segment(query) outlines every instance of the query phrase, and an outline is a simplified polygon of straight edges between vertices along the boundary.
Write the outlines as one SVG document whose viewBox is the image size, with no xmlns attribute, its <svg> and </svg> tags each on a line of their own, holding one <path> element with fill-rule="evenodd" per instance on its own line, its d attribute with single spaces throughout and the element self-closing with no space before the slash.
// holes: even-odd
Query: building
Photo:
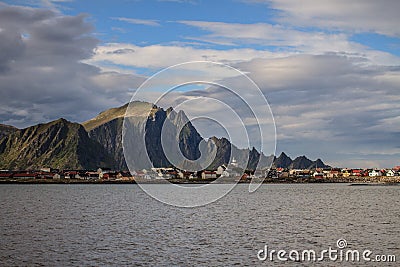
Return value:
<svg viewBox="0 0 400 267">
<path fill-rule="evenodd" d="M 235 158 L 233 157 L 231 162 L 230 165 L 234 167 L 238 167 L 238 164 Z"/>
<path fill-rule="evenodd" d="M 218 167 L 216 171 L 217 175 L 222 175 L 223 173 L 227 168 L 225 165 L 222 165 Z"/>
<path fill-rule="evenodd" d="M 210 179 L 217 178 L 217 173 L 214 171 L 203 171 L 201 175 L 202 179 Z"/>
<path fill-rule="evenodd" d="M 342 172 L 342 177 L 348 178 L 347 177 L 351 176 L 352 172 L 351 171 L 347 169 L 343 169 Z"/>
<path fill-rule="evenodd" d="M 386 176 L 389 177 L 394 177 L 395 176 L 395 172 L 393 170 L 389 170 L 386 172 Z"/>
<path fill-rule="evenodd" d="M 73 170 L 69 171 L 64 172 L 65 178 L 68 179 L 81 179 L 81 175 L 80 175 L 79 171 Z"/>
<path fill-rule="evenodd" d="M 251 178 L 250 177 L 247 173 L 244 173 L 241 177 L 240 181 L 241 179 L 241 181 L 245 181 Z"/>
<path fill-rule="evenodd" d="M 85 173 L 85 174 L 88 180 L 89 179 L 99 179 L 99 175 L 101 175 L 97 172 L 98 171 L 94 172 L 89 171 Z"/>
<path fill-rule="evenodd" d="M 313 173 L 313 177 L 316 178 L 320 179 L 324 178 L 324 174 L 325 173 L 316 171 Z"/>
<path fill-rule="evenodd" d="M 53 179 L 64 179 L 65 178 L 64 174 L 60 173 L 56 173 L 53 175 Z"/>
<path fill-rule="evenodd" d="M 23 172 L 18 172 L 20 173 L 15 173 L 13 176 L 14 178 L 19 179 L 34 179 L 38 176 L 37 175 L 33 173 Z"/>
<path fill-rule="evenodd" d="M 376 170 L 373 170 L 369 172 L 369 177 L 376 177 L 381 176 L 381 172 Z"/>
<path fill-rule="evenodd" d="M 11 173 L 1 172 L 0 175 L 0 179 L 6 179 L 13 178 L 13 173 Z"/>
<path fill-rule="evenodd" d="M 352 176 L 354 176 L 361 177 L 363 172 L 363 170 L 359 169 L 353 169 L 352 172 Z"/>
<path fill-rule="evenodd" d="M 340 176 L 341 172 L 341 170 L 337 168 L 333 169 L 332 168 L 327 176 L 329 178 L 336 178 Z"/>
<path fill-rule="evenodd" d="M 102 179 L 107 180 L 116 180 L 117 178 L 117 173 L 115 172 L 107 172 L 109 173 L 105 173 L 104 172 L 103 177 Z"/>
</svg>

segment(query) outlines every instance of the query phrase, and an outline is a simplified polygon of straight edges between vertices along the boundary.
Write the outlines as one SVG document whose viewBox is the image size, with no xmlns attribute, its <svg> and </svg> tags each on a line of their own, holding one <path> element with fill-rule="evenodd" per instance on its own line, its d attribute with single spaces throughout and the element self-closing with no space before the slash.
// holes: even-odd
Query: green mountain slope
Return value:
<svg viewBox="0 0 400 267">
<path fill-rule="evenodd" d="M 90 138 L 84 128 L 80 124 L 68 122 L 64 118 L 44 124 L 41 124 L 15 131 L 4 137 L 0 141 L 0 169 L 37 169 L 44 166 L 63 169 L 93 169 L 99 167 L 111 167 L 115 166 L 115 162 L 102 147 L 102 146 Z"/>
</svg>

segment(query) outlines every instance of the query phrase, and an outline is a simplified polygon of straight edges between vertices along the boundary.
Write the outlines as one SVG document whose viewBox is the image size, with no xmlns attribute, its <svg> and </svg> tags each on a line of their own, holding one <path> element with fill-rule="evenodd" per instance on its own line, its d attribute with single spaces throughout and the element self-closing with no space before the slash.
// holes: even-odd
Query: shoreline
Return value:
<svg viewBox="0 0 400 267">
<path fill-rule="evenodd" d="M 302 184 L 333 183 L 338 183 L 349 184 L 353 186 L 383 185 L 400 185 L 400 180 L 397 176 L 397 179 L 356 179 L 352 178 L 340 179 L 326 179 L 304 178 L 287 178 L 283 179 L 275 178 L 268 178 L 264 179 L 263 184 Z M 166 180 L 142 180 L 138 181 L 132 180 L 93 180 L 71 179 L 0 179 L 0 184 L 139 184 L 166 184 Z M 208 184 L 215 181 L 215 179 L 200 179 L 192 180 L 172 179 L 167 181 L 168 183 L 179 184 Z M 221 180 L 214 184 L 218 184 L 236 183 L 236 182 L 227 180 Z M 247 184 L 251 182 L 251 180 L 243 180 L 237 182 L 239 184 Z"/>
</svg>

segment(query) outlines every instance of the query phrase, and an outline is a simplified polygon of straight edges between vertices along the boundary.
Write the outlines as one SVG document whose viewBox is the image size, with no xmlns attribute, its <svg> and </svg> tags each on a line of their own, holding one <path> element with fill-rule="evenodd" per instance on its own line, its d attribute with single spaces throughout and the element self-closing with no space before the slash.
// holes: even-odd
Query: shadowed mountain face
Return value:
<svg viewBox="0 0 400 267">
<path fill-rule="evenodd" d="M 109 155 L 113 157 L 116 165 L 115 168 L 120 169 L 127 169 L 124 158 L 122 144 L 122 134 L 123 118 L 117 118 L 107 122 L 87 132 L 91 139 L 97 142 L 106 150 Z"/>
<path fill-rule="evenodd" d="M 292 163 L 293 162 L 291 158 L 287 156 L 283 151 L 279 157 L 275 159 L 274 163 L 275 167 L 280 168 L 288 168 Z"/>
<path fill-rule="evenodd" d="M 326 167 L 321 160 L 312 161 L 303 156 L 292 160 L 283 153 L 277 159 L 273 156 L 266 156 L 254 149 L 240 149 L 230 143 L 227 139 L 214 137 L 204 140 L 190 122 L 183 111 L 176 112 L 171 108 L 165 110 L 149 103 L 143 102 L 134 102 L 134 108 L 128 108 L 128 104 L 102 112 L 94 118 L 82 124 L 68 122 L 63 119 L 22 129 L 0 124 L 0 169 L 37 169 L 41 167 L 50 167 L 64 169 L 94 169 L 100 167 L 105 167 L 123 170 L 128 170 L 126 160 L 134 162 L 138 169 L 154 167 L 166 167 L 175 166 L 185 170 L 214 169 L 223 164 L 229 164 L 234 158 L 239 167 L 253 170 L 258 169 L 269 168 L 274 160 L 275 167 L 292 168 L 299 168 Z M 131 138 L 124 140 L 129 150 L 125 159 L 122 143 L 124 126 L 125 132 Z M 181 154 L 181 157 L 170 159 L 166 155 Z M 127 113 L 127 119 L 124 124 L 124 117 Z M 201 159 L 205 159 L 202 165 Z"/>
<path fill-rule="evenodd" d="M 312 166 L 313 162 L 306 157 L 305 156 L 301 156 L 299 157 L 298 157 L 293 161 L 289 167 L 289 168 L 294 169 L 306 169 Z"/>
<path fill-rule="evenodd" d="M 115 165 L 114 161 L 102 147 L 101 145 L 89 138 L 88 134 L 80 124 L 69 122 L 63 119 L 60 119 L 49 123 L 37 125 L 19 130 L 14 130 L 9 134 L 0 139 L 0 169 L 36 169 L 47 166 L 55 168 L 70 169 L 90 169 L 103 166 L 110 166 Z"/>
<path fill-rule="evenodd" d="M 266 156 L 262 153 L 259 153 L 253 146 L 253 150 L 247 149 L 239 149 L 234 145 L 230 143 L 230 141 L 225 138 L 212 137 L 211 139 L 215 144 L 217 148 L 217 155 L 214 160 L 209 169 L 214 169 L 223 164 L 229 164 L 234 158 L 237 163 L 239 167 L 251 170 L 269 168 L 274 158 L 273 156 Z"/>
<path fill-rule="evenodd" d="M 171 165 L 164 152 L 161 142 L 161 133 L 163 125 L 167 122 L 171 131 L 168 136 L 171 142 L 176 142 L 179 138 L 179 146 L 180 150 L 185 157 L 191 160 L 195 160 L 200 156 L 200 152 L 198 148 L 199 144 L 202 139 L 196 130 L 188 120 L 185 114 L 181 111 L 177 113 L 171 109 L 165 110 L 155 106 L 149 108 L 150 103 L 138 102 L 134 109 L 130 110 L 129 120 L 132 126 L 127 132 L 135 140 L 134 149 L 128 154 L 132 154 L 132 160 L 134 160 L 136 165 L 144 168 L 155 167 L 166 167 Z M 128 105 L 127 105 L 100 113 L 96 118 L 83 123 L 91 138 L 101 144 L 114 158 L 117 163 L 117 168 L 122 169 L 128 169 L 125 162 L 122 144 L 123 122 Z M 144 136 L 146 147 L 141 147 L 141 142 Z M 147 117 L 146 111 L 151 109 L 151 114 Z M 147 155 L 152 164 L 147 161 L 147 157 L 143 155 Z M 183 129 L 181 130 L 178 134 L 178 129 Z"/>
<path fill-rule="evenodd" d="M 274 167 L 279 168 L 298 169 L 302 169 L 323 168 L 328 168 L 331 166 L 326 165 L 321 161 L 323 160 L 318 159 L 315 161 L 313 161 L 309 159 L 305 156 L 300 156 L 296 158 L 293 160 L 289 157 L 283 152 L 282 152 L 280 156 L 274 160 Z"/>
</svg>

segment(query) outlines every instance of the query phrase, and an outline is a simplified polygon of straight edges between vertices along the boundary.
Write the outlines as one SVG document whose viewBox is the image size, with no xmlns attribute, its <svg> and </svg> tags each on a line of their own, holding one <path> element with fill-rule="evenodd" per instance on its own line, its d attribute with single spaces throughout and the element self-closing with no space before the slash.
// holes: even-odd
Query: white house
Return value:
<svg viewBox="0 0 400 267">
<path fill-rule="evenodd" d="M 58 173 L 56 173 L 53 175 L 53 179 L 60 179 L 65 177 L 63 176 L 62 176 Z"/>
<path fill-rule="evenodd" d="M 388 177 L 392 177 L 396 175 L 395 174 L 393 170 L 389 170 L 386 172 L 386 176 Z"/>
<path fill-rule="evenodd" d="M 217 173 L 213 171 L 203 171 L 201 175 L 202 177 L 202 179 L 204 179 L 217 178 Z"/>
<path fill-rule="evenodd" d="M 234 167 L 238 167 L 238 164 L 235 158 L 233 157 L 231 162 L 230 165 L 232 165 Z"/>
<path fill-rule="evenodd" d="M 227 168 L 225 165 L 222 165 L 218 167 L 216 171 L 216 172 L 218 175 L 222 175 L 223 173 Z"/>
<path fill-rule="evenodd" d="M 221 177 L 230 177 L 230 173 L 226 170 L 222 172 L 224 173 L 221 174 Z"/>
<path fill-rule="evenodd" d="M 324 178 L 324 174 L 325 173 L 316 171 L 313 173 L 313 177 L 316 178 Z"/>
<path fill-rule="evenodd" d="M 379 171 L 373 170 L 369 172 L 369 177 L 374 177 L 381 176 L 381 172 Z"/>
</svg>

